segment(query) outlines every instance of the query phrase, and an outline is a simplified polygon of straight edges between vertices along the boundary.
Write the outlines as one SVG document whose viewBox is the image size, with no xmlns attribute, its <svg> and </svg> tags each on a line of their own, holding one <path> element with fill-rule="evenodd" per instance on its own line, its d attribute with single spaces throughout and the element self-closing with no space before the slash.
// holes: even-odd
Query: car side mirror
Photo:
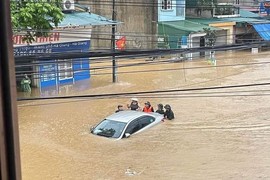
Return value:
<svg viewBox="0 0 270 180">
<path fill-rule="evenodd" d="M 95 127 L 94 126 L 90 128 L 90 132 L 92 133 Z"/>
<path fill-rule="evenodd" d="M 129 133 L 125 133 L 125 138 L 129 138 L 131 134 Z"/>
</svg>

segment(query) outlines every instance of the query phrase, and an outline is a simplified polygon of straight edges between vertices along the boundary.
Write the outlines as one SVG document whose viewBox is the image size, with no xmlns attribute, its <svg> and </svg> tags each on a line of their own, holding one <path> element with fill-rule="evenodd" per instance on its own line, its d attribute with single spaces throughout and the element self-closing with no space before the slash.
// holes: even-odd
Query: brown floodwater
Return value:
<svg viewBox="0 0 270 180">
<path fill-rule="evenodd" d="M 23 180 L 86 179 L 213 179 L 270 179 L 270 102 L 270 86 L 261 87 L 249 87 L 234 89 L 224 89 L 203 91 L 181 92 L 156 96 L 157 95 L 137 96 L 141 104 L 145 101 L 149 101 L 156 107 L 157 103 L 171 104 L 176 117 L 174 121 L 166 121 L 142 133 L 117 141 L 89 134 L 89 128 L 115 111 L 117 104 L 129 104 L 130 96 L 119 98 L 54 100 L 18 102 L 22 172 Z M 62 87 L 61 95 L 95 94 L 157 90 L 192 88 L 270 82 L 270 65 L 267 63 L 237 66 L 224 66 L 232 64 L 260 63 L 269 61 L 270 52 L 262 52 L 254 55 L 249 52 L 229 52 L 216 54 L 217 67 L 208 64 L 206 60 L 202 59 L 184 62 L 137 66 L 119 68 L 118 83 L 111 84 L 111 75 L 97 75 L 101 73 L 111 72 L 108 70 L 94 70 L 90 81 L 82 81 L 73 86 Z M 140 59 L 132 60 L 119 60 L 119 65 L 145 61 Z M 91 67 L 98 67 L 108 65 L 108 63 L 94 63 Z M 143 73 L 120 73 L 132 71 L 148 71 Z M 154 71 L 161 69 L 178 69 L 169 71 Z M 78 88 L 87 84 L 87 88 Z M 210 68 L 197 68 L 206 66 Z"/>
</svg>

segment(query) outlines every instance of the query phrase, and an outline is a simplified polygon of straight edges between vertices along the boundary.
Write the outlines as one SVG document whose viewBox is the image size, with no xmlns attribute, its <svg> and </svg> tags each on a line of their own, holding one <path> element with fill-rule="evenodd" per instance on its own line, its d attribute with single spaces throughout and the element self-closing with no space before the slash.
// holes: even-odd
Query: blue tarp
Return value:
<svg viewBox="0 0 270 180">
<path fill-rule="evenodd" d="M 254 29 L 256 30 L 261 37 L 265 40 L 270 40 L 270 24 L 253 24 Z"/>
</svg>

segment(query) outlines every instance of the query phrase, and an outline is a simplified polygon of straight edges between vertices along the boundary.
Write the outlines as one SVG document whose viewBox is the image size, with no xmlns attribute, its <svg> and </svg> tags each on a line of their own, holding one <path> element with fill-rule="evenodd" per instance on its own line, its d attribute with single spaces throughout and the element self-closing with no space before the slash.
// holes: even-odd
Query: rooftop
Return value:
<svg viewBox="0 0 270 180">
<path fill-rule="evenodd" d="M 107 117 L 106 118 L 106 119 L 111 120 L 127 123 L 132 120 L 145 115 L 151 116 L 151 114 L 142 112 L 140 111 L 134 111 L 129 110 L 125 111 L 121 111 L 117 113 L 115 113 Z"/>
<path fill-rule="evenodd" d="M 204 28 L 210 28 L 212 30 L 220 30 L 219 28 L 211 27 L 202 23 L 198 22 L 194 22 L 189 20 L 184 20 L 180 21 L 171 21 L 159 23 L 162 25 L 170 26 L 170 27 L 178 29 L 185 31 L 193 32 L 197 32 L 204 31 Z"/>
<path fill-rule="evenodd" d="M 62 22 L 60 23 L 59 23 L 58 27 L 79 26 L 89 26 L 106 25 L 119 24 L 119 22 L 110 20 L 105 17 L 93 13 L 83 12 L 73 12 L 71 13 L 66 13 L 64 18 Z"/>
</svg>

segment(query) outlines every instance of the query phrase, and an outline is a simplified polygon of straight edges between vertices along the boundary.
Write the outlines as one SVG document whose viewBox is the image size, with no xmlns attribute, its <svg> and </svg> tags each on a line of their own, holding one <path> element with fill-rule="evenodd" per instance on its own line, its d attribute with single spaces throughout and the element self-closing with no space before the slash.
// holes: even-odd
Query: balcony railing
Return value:
<svg viewBox="0 0 270 180">
<path fill-rule="evenodd" d="M 217 5 L 217 6 L 213 8 L 213 16 L 216 17 L 239 17 L 240 15 L 240 9 L 239 7 L 235 7 L 231 5 Z"/>
</svg>

